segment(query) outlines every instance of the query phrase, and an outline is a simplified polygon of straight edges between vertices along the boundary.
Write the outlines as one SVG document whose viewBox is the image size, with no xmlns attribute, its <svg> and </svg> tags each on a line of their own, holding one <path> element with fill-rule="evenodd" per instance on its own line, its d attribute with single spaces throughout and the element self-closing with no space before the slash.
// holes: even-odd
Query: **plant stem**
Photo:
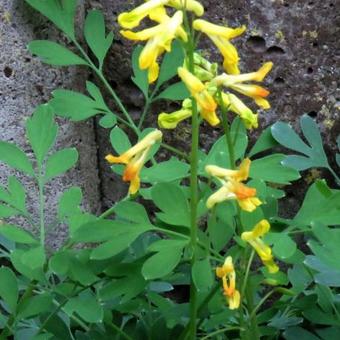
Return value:
<svg viewBox="0 0 340 340">
<path fill-rule="evenodd" d="M 39 166 L 39 173 L 37 178 L 39 193 L 39 206 L 40 226 L 40 242 L 43 249 L 45 246 L 45 215 L 44 217 L 45 210 L 45 206 L 44 187 L 44 182 L 42 176 L 42 172 Z"/>
<path fill-rule="evenodd" d="M 337 183 L 337 185 L 339 185 L 340 187 L 340 179 L 332 168 L 329 166 L 328 169 L 331 173 L 335 179 Z"/>
<path fill-rule="evenodd" d="M 251 313 L 249 317 L 251 319 L 253 319 L 256 315 L 256 314 L 259 309 L 263 304 L 272 294 L 276 292 L 276 289 L 273 289 L 264 296 L 254 308 Z"/>
<path fill-rule="evenodd" d="M 103 74 L 102 70 L 95 65 L 81 46 L 78 42 L 77 40 L 73 39 L 73 42 L 87 62 L 91 68 L 97 75 L 103 83 L 115 101 L 117 105 L 135 133 L 139 136 L 140 132 L 138 128 L 135 124 L 131 118 L 129 113 L 128 112 L 120 99 L 116 93 L 106 79 Z"/>
<path fill-rule="evenodd" d="M 235 159 L 234 144 L 231 137 L 229 125 L 227 117 L 227 114 L 228 110 L 223 101 L 222 97 L 222 93 L 220 88 L 219 87 L 217 93 L 219 100 L 219 102 L 222 114 L 221 113 L 222 119 L 222 124 L 224 131 L 228 148 L 229 153 L 228 151 L 230 163 L 231 170 L 235 168 Z"/>
<path fill-rule="evenodd" d="M 190 162 L 190 157 L 185 153 L 181 151 L 174 147 L 162 142 L 161 145 L 163 148 L 168 150 L 176 154 L 181 157 Z"/>
<path fill-rule="evenodd" d="M 243 296 L 244 296 L 246 288 L 249 275 L 251 266 L 255 253 L 255 252 L 253 249 L 252 251 L 248 261 L 245 274 L 243 278 L 243 281 L 241 291 L 241 300 Z"/>
<path fill-rule="evenodd" d="M 197 241 L 198 231 L 197 216 L 198 194 L 198 159 L 199 137 L 199 123 L 197 105 L 196 101 L 192 97 L 192 133 L 191 146 L 190 165 L 191 169 L 190 184 L 190 194 L 191 228 L 190 241 L 192 254 L 191 261 L 191 269 L 196 261 Z M 197 298 L 197 291 L 191 274 L 190 297 L 190 310 L 189 333 L 189 339 L 196 340 L 196 324 L 198 303 Z M 190 72 L 194 75 L 194 36 L 189 27 L 187 13 L 184 11 L 185 22 L 187 27 L 187 33 L 189 34 L 189 38 L 187 48 L 188 67 Z"/>
<path fill-rule="evenodd" d="M 118 327 L 118 326 L 111 322 L 107 323 L 107 325 L 115 331 L 125 339 L 128 340 L 133 340 L 133 338 L 131 337 Z"/>
<path fill-rule="evenodd" d="M 228 331 L 237 330 L 242 330 L 242 328 L 236 326 L 234 327 L 226 327 L 224 328 L 213 332 L 204 337 L 203 337 L 199 340 L 205 340 L 213 337 L 219 334 L 224 333 Z"/>
</svg>

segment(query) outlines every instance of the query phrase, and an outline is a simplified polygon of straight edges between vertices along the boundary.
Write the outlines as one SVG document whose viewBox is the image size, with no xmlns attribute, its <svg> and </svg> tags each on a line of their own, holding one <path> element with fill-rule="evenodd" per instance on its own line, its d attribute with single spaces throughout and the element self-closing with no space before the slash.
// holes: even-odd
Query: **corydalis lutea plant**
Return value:
<svg viewBox="0 0 340 340">
<path fill-rule="evenodd" d="M 105 102 L 100 88 L 93 82 L 86 82 L 87 95 L 70 90 L 56 89 L 50 102 L 38 108 L 26 126 L 28 139 L 36 157 L 27 156 L 16 146 L 7 142 L 0 142 L 0 160 L 36 180 L 41 205 L 38 214 L 31 214 L 26 207 L 25 188 L 15 177 L 10 177 L 7 187 L 0 190 L 0 217 L 7 221 L 0 227 L 1 255 L 9 265 L 0 267 L 1 339 L 13 335 L 17 338 L 102 339 L 106 337 L 124 339 L 178 339 L 240 338 L 244 339 L 313 337 L 330 338 L 338 331 L 339 310 L 335 287 L 339 287 L 339 190 L 329 188 L 324 181 L 317 181 L 309 188 L 299 212 L 291 220 L 278 217 L 278 200 L 285 195 L 282 187 L 299 178 L 299 171 L 315 165 L 329 168 L 316 124 L 307 115 L 301 118 L 302 130 L 310 147 L 300 140 L 288 125 L 279 123 L 265 130 L 249 151 L 246 131 L 258 127 L 258 115 L 243 103 L 242 94 L 252 98 L 260 108 L 269 108 L 268 91 L 253 82 L 261 82 L 273 66 L 267 62 L 255 72 L 241 74 L 238 52 L 230 41 L 245 32 L 245 27 L 227 28 L 203 20 L 204 8 L 198 1 L 150 0 L 118 16 L 124 38 L 146 42 L 136 48 L 132 56 L 133 81 L 145 96 L 145 105 L 138 120 L 132 118 L 103 73 L 105 58 L 113 41 L 113 33 L 106 33 L 103 15 L 97 10 L 88 11 L 84 25 L 84 41 L 75 35 L 74 22 L 77 4 L 75 0 L 26 0 L 61 29 L 75 49 L 71 50 L 51 41 L 32 41 L 29 46 L 31 52 L 51 65 L 77 65 L 90 68 L 117 105 L 113 111 Z M 111 129 L 110 140 L 114 151 L 105 158 L 130 186 L 128 195 L 98 217 L 81 209 L 82 195 L 80 187 L 67 188 L 60 199 L 55 224 L 66 224 L 69 229 L 68 238 L 59 250 L 46 253 L 45 184 L 75 164 L 78 155 L 73 148 L 51 153 L 57 130 L 54 114 L 80 121 L 99 115 L 101 127 Z M 190 154 L 161 141 L 165 129 L 181 129 L 183 119 L 191 120 L 192 137 Z M 145 118 L 152 115 L 151 104 L 164 99 L 182 101 L 178 111 L 154 116 L 161 130 L 145 127 Z M 222 53 L 223 67 L 204 58 L 197 48 L 198 41 L 206 35 Z M 204 124 L 209 129 L 222 129 L 223 133 L 206 153 L 199 149 L 200 127 Z M 298 232 L 309 238 L 309 255 L 305 255 L 292 238 Z M 12 216 L 24 217 L 38 233 L 32 234 L 13 224 Z M 309 156 L 287 156 L 273 151 L 278 143 Z M 162 147 L 174 155 L 168 160 L 159 162 L 156 151 Z M 141 31 L 137 28 L 145 18 L 155 24 Z M 141 202 L 153 202 L 153 211 L 146 211 Z M 261 158 L 261 152 L 268 150 L 274 152 Z M 180 294 L 178 287 L 185 287 L 185 294 Z M 233 112 L 237 117 L 230 123 Z"/>
</svg>

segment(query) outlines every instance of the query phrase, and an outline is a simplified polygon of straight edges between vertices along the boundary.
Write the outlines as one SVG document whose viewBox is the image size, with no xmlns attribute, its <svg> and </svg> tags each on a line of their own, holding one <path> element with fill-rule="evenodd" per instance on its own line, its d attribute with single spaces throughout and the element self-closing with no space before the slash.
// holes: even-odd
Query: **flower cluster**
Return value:
<svg viewBox="0 0 340 340">
<path fill-rule="evenodd" d="M 195 32 L 206 35 L 213 43 L 223 56 L 223 72 L 219 73 L 217 63 L 212 63 L 196 51 L 190 58 L 186 57 L 182 66 L 178 68 L 178 76 L 188 89 L 190 97 L 183 100 L 180 110 L 170 113 L 163 112 L 158 115 L 158 124 L 161 129 L 175 129 L 179 123 L 197 113 L 211 126 L 216 126 L 220 124 L 220 120 L 218 108 L 222 108 L 222 114 L 231 111 L 239 116 L 247 129 L 258 128 L 258 115 L 251 110 L 237 95 L 244 95 L 254 100 L 255 104 L 262 109 L 269 109 L 270 105 L 267 99 L 269 91 L 256 83 L 262 82 L 273 66 L 272 62 L 265 62 L 256 72 L 246 73 L 241 73 L 239 63 L 240 59 L 236 48 L 231 41 L 243 34 L 247 30 L 245 26 L 234 28 L 217 25 L 200 18 L 204 13 L 204 8 L 197 0 L 148 0 L 131 11 L 119 14 L 118 21 L 122 28 L 121 33 L 125 38 L 135 41 L 147 41 L 139 57 L 139 68 L 148 71 L 148 78 L 149 84 L 155 82 L 159 75 L 159 59 L 166 52 L 171 51 L 173 39 L 179 39 L 184 47 L 188 52 L 190 44 L 196 44 L 196 40 L 192 38 Z M 207 165 L 205 169 L 208 175 L 213 177 L 222 186 L 208 198 L 206 204 L 209 209 L 224 201 L 235 200 L 241 210 L 252 212 L 262 203 L 257 196 L 256 189 L 244 184 L 248 180 L 251 164 L 251 159 L 244 159 L 237 169 L 225 169 L 213 164 Z M 140 189 L 140 171 L 148 159 L 150 149 L 154 143 L 161 140 L 162 134 L 160 130 L 155 130 L 146 136 L 133 147 L 118 157 L 109 155 L 105 158 L 111 163 L 127 164 L 122 179 L 130 182 L 129 193 L 134 194 Z M 273 259 L 271 248 L 265 244 L 262 238 L 270 229 L 270 224 L 267 220 L 263 220 L 256 224 L 252 231 L 245 231 L 241 234 L 241 238 L 252 246 L 270 273 L 276 273 L 279 269 Z M 228 256 L 222 267 L 217 267 L 216 274 L 222 281 L 223 291 L 231 310 L 239 307 L 241 302 L 240 292 L 236 288 L 236 274 L 231 256 Z M 155 23 L 154 26 L 137 31 L 133 30 L 146 18 Z M 191 12 L 193 19 L 187 17 L 187 12 Z"/>
</svg>

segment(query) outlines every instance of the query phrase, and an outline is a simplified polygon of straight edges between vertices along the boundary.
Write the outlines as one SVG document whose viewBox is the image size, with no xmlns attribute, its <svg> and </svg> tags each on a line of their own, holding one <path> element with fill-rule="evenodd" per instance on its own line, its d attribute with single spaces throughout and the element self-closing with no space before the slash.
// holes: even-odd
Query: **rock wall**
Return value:
<svg viewBox="0 0 340 340">
<path fill-rule="evenodd" d="M 45 20 L 21 0 L 1 0 L 0 5 L 0 110 L 0 139 L 18 144 L 25 152 L 32 153 L 26 141 L 24 130 L 26 120 L 31 114 L 36 106 L 49 100 L 51 91 L 59 87 L 81 90 L 88 75 L 83 68 L 55 68 L 42 64 L 37 58 L 33 58 L 25 46 L 33 39 L 43 39 L 49 37 L 58 40 L 62 38 L 49 22 Z M 79 185 L 83 190 L 85 199 L 84 206 L 94 212 L 100 209 L 99 183 L 97 165 L 97 151 L 94 126 L 93 122 L 89 121 L 85 123 L 75 124 L 61 120 L 57 120 L 60 125 L 57 148 L 76 146 L 80 155 L 80 159 L 75 169 L 56 179 L 46 189 L 47 202 L 46 211 L 49 222 L 53 221 L 59 196 L 68 186 Z M 22 176 L 18 173 L 29 194 L 30 211 L 37 213 L 38 209 L 38 198 L 37 189 L 32 180 Z M 57 246 L 65 237 L 66 229 L 62 227 L 57 230 L 49 230 L 49 240 L 52 247 Z M 6 166 L 0 163 L 0 183 L 5 185 L 8 175 L 13 172 Z M 84 12 L 84 7 L 80 6 L 79 22 Z"/>
<path fill-rule="evenodd" d="M 234 27 L 243 24 L 248 26 L 247 33 L 235 43 L 240 50 L 242 71 L 246 72 L 255 70 L 265 61 L 270 60 L 274 61 L 274 68 L 266 82 L 266 86 L 271 90 L 270 101 L 272 105 L 271 110 L 261 113 L 261 128 L 280 120 L 288 121 L 296 126 L 300 115 L 307 113 L 319 122 L 328 151 L 334 150 L 336 138 L 340 131 L 339 110 L 340 95 L 337 83 L 339 72 L 339 56 L 336 52 L 339 38 L 339 14 L 336 10 L 337 0 L 312 1 L 300 0 L 203 0 L 206 11 L 205 18 L 221 24 L 227 24 Z M 86 79 L 92 77 L 82 68 L 55 68 L 42 64 L 27 52 L 26 44 L 33 39 L 42 38 L 63 39 L 56 30 L 37 13 L 24 4 L 22 0 L 2 0 L 0 4 L 0 82 L 0 137 L 4 140 L 17 142 L 29 152 L 23 133 L 25 120 L 31 113 L 35 106 L 48 100 L 53 89 L 58 88 L 71 88 L 81 91 Z M 76 169 L 55 181 L 49 189 L 48 215 L 55 210 L 57 196 L 69 185 L 79 185 L 84 189 L 85 205 L 93 211 L 110 206 L 112 202 L 126 193 L 126 187 L 111 174 L 107 164 L 102 160 L 110 148 L 107 142 L 108 131 L 100 128 L 96 122 L 90 121 L 80 124 L 60 121 L 61 131 L 58 142 L 59 146 L 75 145 L 80 153 L 80 161 Z M 130 80 L 130 56 L 132 44 L 120 37 L 118 27 L 115 22 L 119 13 L 131 9 L 142 1 L 108 0 L 89 0 L 80 2 L 78 23 L 81 23 L 84 12 L 90 8 L 99 8 L 104 11 L 108 27 L 115 31 L 115 42 L 106 61 L 106 73 L 111 84 L 122 97 L 127 106 L 134 114 L 138 114 L 143 105 L 143 98 Z M 208 48 L 213 60 L 221 60 L 220 56 L 207 40 L 202 39 L 202 48 Z M 30 181 L 24 180 L 27 187 L 32 193 L 32 210 L 37 208 L 35 189 Z M 209 130 L 203 130 L 202 135 L 202 143 L 207 146 L 211 141 Z M 9 173 L 8 168 L 0 164 L 2 184 Z M 153 115 L 149 121 L 154 123 L 157 111 L 154 107 Z M 58 239 L 63 238 L 64 230 L 58 232 Z M 254 132 L 253 140 L 259 133 Z M 166 138 L 174 138 L 172 133 Z"/>
</svg>

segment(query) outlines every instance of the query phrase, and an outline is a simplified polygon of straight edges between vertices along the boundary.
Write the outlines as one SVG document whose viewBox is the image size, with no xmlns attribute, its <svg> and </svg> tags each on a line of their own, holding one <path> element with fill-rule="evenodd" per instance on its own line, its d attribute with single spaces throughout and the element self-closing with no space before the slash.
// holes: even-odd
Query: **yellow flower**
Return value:
<svg viewBox="0 0 340 340">
<path fill-rule="evenodd" d="M 110 154 L 105 157 L 108 162 L 112 164 L 127 164 L 123 174 L 123 181 L 130 182 L 129 193 L 134 194 L 139 190 L 140 184 L 140 179 L 139 175 L 142 168 L 147 160 L 148 154 L 151 148 L 156 142 L 161 140 L 162 136 L 162 132 L 158 130 L 154 130 L 147 135 L 140 141 L 128 150 L 119 156 L 114 156 Z"/>
<path fill-rule="evenodd" d="M 221 188 L 209 197 L 206 204 L 208 209 L 210 209 L 216 204 L 228 200 L 237 200 L 238 203 L 242 210 L 246 211 L 251 212 L 255 210 L 257 206 L 261 205 L 262 203 L 256 196 L 256 189 L 248 187 L 243 184 L 233 180 L 224 183 Z"/>
<path fill-rule="evenodd" d="M 258 126 L 258 115 L 253 113 L 251 109 L 246 106 L 237 96 L 231 93 L 227 92 L 228 93 L 222 93 L 222 99 L 225 107 L 230 109 L 229 110 L 239 115 L 247 129 L 257 128 Z"/>
<path fill-rule="evenodd" d="M 183 9 L 193 12 L 198 16 L 202 16 L 204 13 L 204 8 L 198 1 L 192 0 L 169 0 L 167 4 L 167 5 L 175 8 L 180 10 Z M 184 7 L 185 4 L 185 8 Z"/>
<path fill-rule="evenodd" d="M 218 86 L 222 85 L 228 88 L 230 88 L 236 91 L 254 99 L 257 105 L 264 109 L 270 108 L 270 104 L 265 98 L 269 95 L 269 91 L 262 87 L 258 85 L 250 84 L 244 84 L 244 82 L 251 81 L 261 82 L 273 66 L 273 62 L 267 62 L 256 72 L 249 73 L 237 75 L 231 75 L 224 73 L 216 77 L 212 82 Z"/>
<path fill-rule="evenodd" d="M 216 276 L 222 279 L 223 289 L 225 295 L 228 303 L 231 310 L 239 308 L 240 302 L 240 294 L 238 290 L 236 290 L 236 275 L 233 264 L 231 256 L 228 256 L 225 261 L 222 267 L 216 267 Z"/>
<path fill-rule="evenodd" d="M 131 11 L 122 13 L 118 16 L 118 22 L 123 28 L 130 29 L 137 27 L 140 23 L 141 19 L 142 20 L 156 9 L 159 7 L 164 5 L 170 1 L 168 0 L 150 0 L 137 7 Z"/>
<path fill-rule="evenodd" d="M 202 32 L 208 35 L 209 39 L 210 38 L 220 51 L 224 58 L 224 62 L 223 65 L 225 70 L 230 74 L 239 74 L 240 72 L 238 66 L 239 58 L 238 53 L 236 49 L 230 42 L 230 40 L 242 34 L 246 29 L 245 25 L 235 29 L 227 27 L 220 26 L 201 19 L 198 19 L 193 22 L 194 29 Z"/>
<path fill-rule="evenodd" d="M 212 165 L 207 165 L 205 169 L 208 174 L 217 177 L 226 181 L 231 180 L 231 179 L 236 181 L 239 182 L 247 180 L 249 176 L 249 171 L 251 163 L 251 161 L 249 158 L 245 158 L 241 163 L 238 170 L 236 170 L 226 169 L 218 166 Z"/>
<path fill-rule="evenodd" d="M 238 170 L 233 170 L 221 168 L 213 165 L 207 165 L 205 169 L 208 174 L 217 177 L 223 186 L 219 189 L 208 198 L 206 205 L 210 209 L 216 204 L 228 200 L 236 200 L 241 208 L 246 211 L 251 212 L 255 210 L 257 206 L 261 205 L 262 203 L 256 196 L 256 189 L 247 186 L 240 182 L 247 180 L 249 174 L 249 170 L 251 162 L 249 159 L 245 159 L 241 164 Z"/>
<path fill-rule="evenodd" d="M 158 119 L 158 124 L 160 128 L 169 129 L 174 129 L 177 127 L 178 123 L 192 116 L 192 110 L 190 109 L 183 109 L 183 108 L 179 110 L 169 114 L 167 113 L 163 113 L 159 114 Z"/>
<path fill-rule="evenodd" d="M 270 230 L 270 225 L 267 220 L 263 219 L 258 223 L 255 226 L 252 231 L 242 233 L 241 238 L 252 246 L 257 253 L 261 259 L 263 263 L 267 268 L 270 273 L 275 273 L 280 269 L 276 264 L 273 259 L 271 248 L 265 244 L 261 238 L 264 235 Z"/>
<path fill-rule="evenodd" d="M 198 109 L 201 115 L 209 124 L 213 126 L 217 125 L 220 121 L 216 114 L 217 105 L 212 95 L 208 91 L 204 84 L 195 76 L 184 67 L 180 67 L 178 70 L 179 77 L 180 77 L 188 89 L 191 94 L 195 99 L 197 101 Z"/>
<path fill-rule="evenodd" d="M 139 58 L 139 65 L 140 69 L 149 69 L 148 78 L 150 83 L 154 82 L 158 78 L 159 70 L 157 59 L 164 51 L 171 52 L 171 44 L 183 22 L 183 14 L 181 11 L 177 11 L 172 18 L 168 17 L 158 25 L 138 32 L 126 31 L 121 31 L 121 34 L 126 38 L 132 40 L 138 40 L 143 41 L 147 40 L 146 46 L 143 49 Z M 185 39 L 187 38 L 185 34 Z"/>
</svg>

